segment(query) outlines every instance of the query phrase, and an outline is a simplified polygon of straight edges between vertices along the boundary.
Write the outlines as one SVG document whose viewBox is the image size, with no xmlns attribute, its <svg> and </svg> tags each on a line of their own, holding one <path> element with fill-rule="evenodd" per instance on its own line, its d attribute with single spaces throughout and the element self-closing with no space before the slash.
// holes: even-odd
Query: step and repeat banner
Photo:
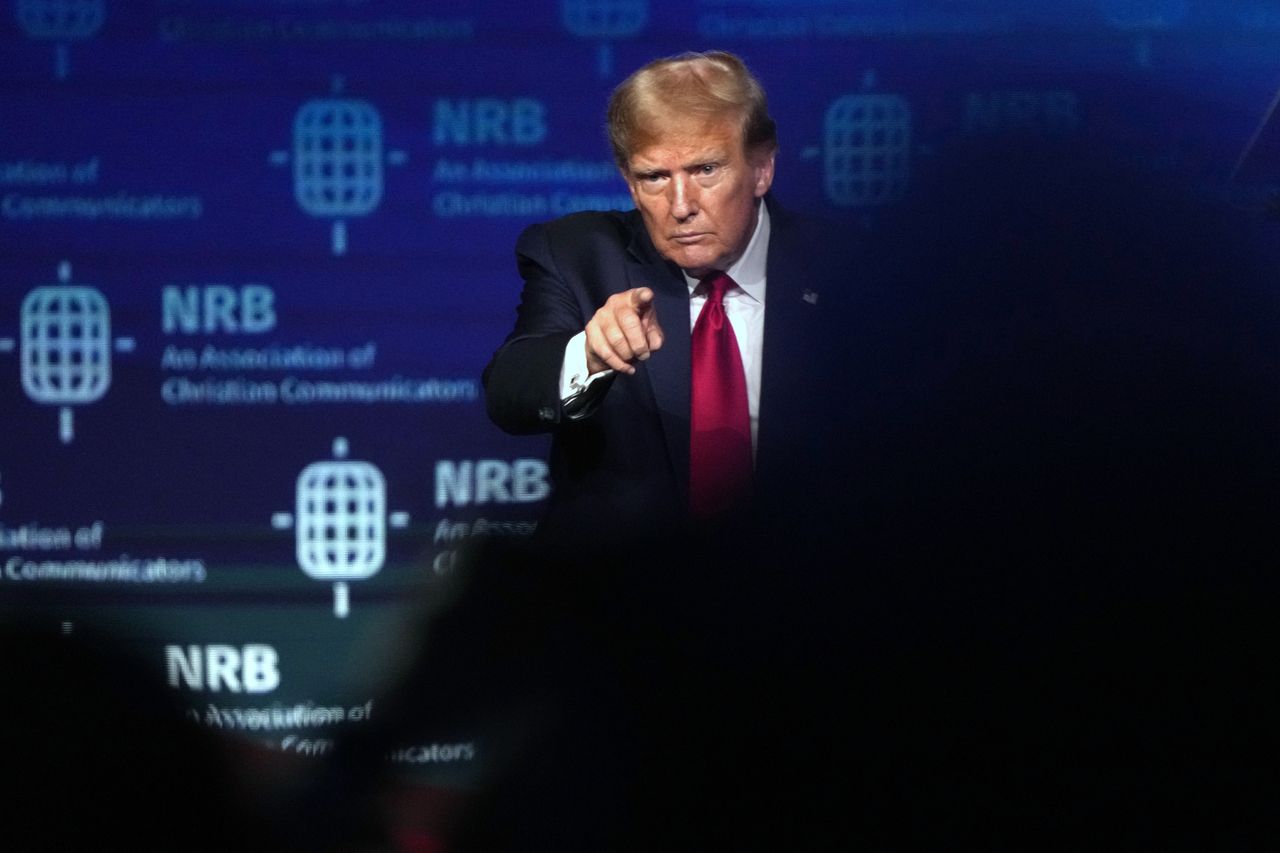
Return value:
<svg viewBox="0 0 1280 853">
<path fill-rule="evenodd" d="M 459 548 L 475 536 L 527 536 L 549 493 L 544 439 L 503 436 L 485 417 L 479 373 L 512 324 L 519 287 L 511 248 L 524 225 L 579 210 L 631 207 L 603 138 L 603 106 L 613 85 L 649 59 L 690 49 L 729 49 L 743 56 L 768 89 L 782 142 L 774 190 L 789 207 L 853 219 L 868 232 L 926 189 L 920 179 L 954 147 L 1011 134 L 1095 141 L 1153 175 L 1165 175 L 1246 213 L 1268 206 L 1280 185 L 1280 131 L 1270 119 L 1280 81 L 1280 8 L 1268 0 L 794 0 L 486 0 L 11 0 L 0 16 L 0 614 L 25 616 L 67 636 L 100 630 L 132 645 L 200 724 L 295 755 L 325 755 L 336 727 L 377 719 L 379 691 L 416 646 L 418 617 L 440 603 Z M 440 779 L 462 779 L 483 754 L 476 740 L 423 738 L 390 758 Z"/>
</svg>

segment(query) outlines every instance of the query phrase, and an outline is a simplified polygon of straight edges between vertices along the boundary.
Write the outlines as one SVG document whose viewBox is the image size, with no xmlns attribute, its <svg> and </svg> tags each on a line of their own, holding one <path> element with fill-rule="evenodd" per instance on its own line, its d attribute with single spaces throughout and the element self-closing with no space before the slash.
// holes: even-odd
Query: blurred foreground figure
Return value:
<svg viewBox="0 0 1280 853">
<path fill-rule="evenodd" d="M 0 716 L 0 752 L 6 792 L 0 805 L 0 817 L 9 849 L 28 851 L 121 849 L 135 851 L 295 850 L 247 797 L 241 769 L 215 736 L 185 719 L 157 673 L 145 668 L 106 634 L 61 636 L 51 626 L 7 625 L 0 626 L 4 654 L 0 667 L 5 699 Z"/>
<path fill-rule="evenodd" d="M 848 451 L 798 493 L 737 514 L 723 524 L 656 537 L 626 529 L 601 546 L 565 550 L 479 542 L 452 602 L 427 625 L 425 654 L 384 717 L 386 743 L 411 730 L 473 731 L 484 772 L 442 839 L 447 850 L 1058 850 L 1249 849 L 1250 840 L 1279 837 L 1273 801 L 1280 685 L 1274 534 L 1280 484 L 1280 359 L 1272 234 L 1091 150 L 1022 141 L 960 153 L 923 179 L 923 195 L 883 232 L 881 262 L 896 319 L 850 345 L 860 362 Z"/>
</svg>

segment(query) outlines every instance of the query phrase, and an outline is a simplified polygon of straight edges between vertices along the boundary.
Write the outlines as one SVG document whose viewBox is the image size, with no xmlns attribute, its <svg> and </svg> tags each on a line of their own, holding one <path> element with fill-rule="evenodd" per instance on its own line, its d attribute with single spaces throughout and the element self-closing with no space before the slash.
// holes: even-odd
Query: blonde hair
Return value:
<svg viewBox="0 0 1280 853">
<path fill-rule="evenodd" d="M 632 74 L 615 89 L 610 98 L 607 113 L 607 129 L 616 162 L 625 172 L 632 153 L 656 140 L 664 124 L 672 119 L 691 118 L 711 121 L 735 116 L 741 121 L 744 150 L 750 152 L 764 149 L 771 152 L 777 148 L 776 126 L 769 114 L 764 90 L 739 57 L 723 50 L 702 53 L 691 52 L 652 61 Z"/>
</svg>

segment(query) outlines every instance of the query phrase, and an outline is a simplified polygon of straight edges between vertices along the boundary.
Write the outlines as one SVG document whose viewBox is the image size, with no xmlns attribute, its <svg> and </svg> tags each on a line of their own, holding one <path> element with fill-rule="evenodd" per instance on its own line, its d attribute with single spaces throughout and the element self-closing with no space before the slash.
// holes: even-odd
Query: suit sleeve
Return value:
<svg viewBox="0 0 1280 853">
<path fill-rule="evenodd" d="M 546 225 L 532 225 L 522 233 L 516 244 L 517 265 L 524 282 L 515 327 L 488 364 L 483 375 L 487 411 L 494 423 L 509 433 L 524 434 L 552 431 L 567 418 L 560 395 L 559 380 L 565 347 L 571 338 L 585 327 L 587 319 L 577 288 L 558 269 Z"/>
</svg>

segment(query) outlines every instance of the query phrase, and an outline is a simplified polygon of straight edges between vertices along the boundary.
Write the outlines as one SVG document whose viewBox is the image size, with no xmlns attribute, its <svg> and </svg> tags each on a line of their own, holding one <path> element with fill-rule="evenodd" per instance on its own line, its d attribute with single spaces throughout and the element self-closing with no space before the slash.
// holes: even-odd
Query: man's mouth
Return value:
<svg viewBox="0 0 1280 853">
<path fill-rule="evenodd" d="M 698 242 L 709 235 L 705 232 L 693 232 L 695 233 L 678 234 L 672 235 L 671 240 L 676 243 L 683 245 L 690 245 Z"/>
</svg>

